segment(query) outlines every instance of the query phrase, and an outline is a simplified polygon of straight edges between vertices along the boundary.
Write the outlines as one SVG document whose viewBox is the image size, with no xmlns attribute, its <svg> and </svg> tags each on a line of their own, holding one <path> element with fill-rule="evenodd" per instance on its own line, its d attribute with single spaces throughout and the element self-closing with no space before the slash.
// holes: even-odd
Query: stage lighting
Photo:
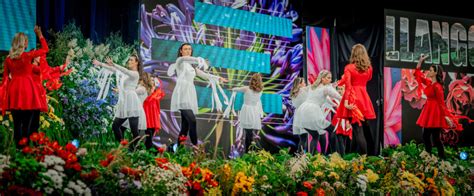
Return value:
<svg viewBox="0 0 474 196">
<path fill-rule="evenodd" d="M 79 147 L 79 140 L 78 139 L 74 139 L 74 141 L 73 139 L 71 143 L 77 148 Z"/>
<path fill-rule="evenodd" d="M 461 152 L 460 155 L 460 159 L 462 160 L 466 160 L 468 158 L 468 154 L 465 152 Z"/>
</svg>

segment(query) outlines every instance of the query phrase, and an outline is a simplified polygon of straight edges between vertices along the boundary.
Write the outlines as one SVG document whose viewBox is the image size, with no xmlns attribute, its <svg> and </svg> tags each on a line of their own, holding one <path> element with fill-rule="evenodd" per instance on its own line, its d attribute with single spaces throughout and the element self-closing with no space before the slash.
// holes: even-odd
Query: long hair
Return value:
<svg viewBox="0 0 474 196">
<path fill-rule="evenodd" d="M 250 83 L 249 88 L 254 91 L 259 92 L 261 92 L 263 89 L 263 85 L 262 78 L 261 74 L 257 73 L 256 73 L 254 74 L 253 74 L 250 80 Z"/>
<path fill-rule="evenodd" d="M 9 56 L 11 59 L 15 59 L 19 58 L 26 48 L 26 46 L 25 44 L 28 40 L 28 38 L 24 33 L 20 32 L 21 33 L 16 33 L 12 41 L 11 47 L 9 52 Z"/>
<path fill-rule="evenodd" d="M 129 56 L 132 57 L 137 61 L 137 70 L 139 74 L 139 81 L 143 82 L 144 85 L 147 90 L 148 91 L 149 91 L 149 87 L 147 86 L 153 86 L 149 84 L 151 79 L 149 79 L 150 77 L 143 69 L 143 65 L 140 59 L 137 54 L 133 54 Z"/>
<path fill-rule="evenodd" d="M 351 64 L 355 64 L 357 70 L 360 71 L 365 71 L 370 67 L 371 63 L 370 59 L 368 56 L 366 48 L 361 44 L 357 44 L 352 47 L 350 62 Z"/>
<path fill-rule="evenodd" d="M 327 70 L 322 70 L 318 75 L 317 79 L 316 80 L 312 85 L 312 89 L 316 89 L 321 83 L 322 78 L 324 78 L 328 76 L 330 74 L 332 74 Z"/>
<path fill-rule="evenodd" d="M 301 82 L 303 82 L 304 81 L 302 77 L 297 77 L 293 82 L 292 88 L 290 92 L 290 98 L 296 98 L 299 93 L 301 87 L 300 86 Z"/>
<path fill-rule="evenodd" d="M 441 65 L 431 65 L 432 69 L 433 68 L 436 73 L 436 79 L 438 83 L 439 83 L 443 86 L 444 85 L 443 76 L 443 69 Z"/>
<path fill-rule="evenodd" d="M 181 51 L 183 47 L 187 45 L 190 46 L 192 45 L 189 43 L 184 43 L 182 44 L 181 45 L 178 50 L 177 55 L 177 57 L 181 57 L 182 56 Z M 193 54 L 193 50 L 191 53 L 191 57 Z"/>
</svg>

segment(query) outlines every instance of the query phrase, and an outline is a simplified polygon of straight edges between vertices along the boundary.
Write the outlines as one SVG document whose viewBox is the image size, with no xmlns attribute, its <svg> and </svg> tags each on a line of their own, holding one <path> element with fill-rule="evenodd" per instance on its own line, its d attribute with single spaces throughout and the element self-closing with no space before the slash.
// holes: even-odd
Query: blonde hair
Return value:
<svg viewBox="0 0 474 196">
<path fill-rule="evenodd" d="M 357 44 L 352 47 L 350 62 L 351 64 L 355 64 L 357 70 L 360 71 L 365 71 L 370 67 L 371 63 L 370 59 L 368 56 L 366 48 L 361 44 Z"/>
<path fill-rule="evenodd" d="M 21 33 L 16 33 L 12 41 L 11 47 L 9 53 L 9 58 L 14 59 L 15 59 L 19 58 L 24 51 L 26 47 L 26 45 L 25 45 L 28 40 L 28 38 L 24 33 L 20 32 Z"/>
<path fill-rule="evenodd" d="M 253 74 L 250 80 L 250 83 L 249 88 L 254 91 L 259 92 L 261 92 L 263 89 L 263 85 L 262 78 L 261 74 L 257 73 L 256 73 L 254 74 Z"/>
<path fill-rule="evenodd" d="M 292 88 L 290 92 L 290 97 L 293 98 L 297 97 L 297 96 L 299 92 L 301 87 L 300 86 L 301 82 L 303 82 L 304 81 L 302 77 L 298 77 L 293 81 L 293 85 Z"/>
<path fill-rule="evenodd" d="M 313 83 L 312 88 L 313 89 L 317 88 L 321 83 L 322 78 L 324 78 L 328 76 L 330 74 L 332 74 L 327 70 L 322 70 L 318 75 L 318 76 L 315 82 Z"/>
<path fill-rule="evenodd" d="M 142 78 L 140 78 L 140 81 L 145 88 L 148 94 L 150 95 L 152 93 L 154 85 L 154 81 L 150 75 L 149 73 L 144 72 L 142 76 Z"/>
</svg>

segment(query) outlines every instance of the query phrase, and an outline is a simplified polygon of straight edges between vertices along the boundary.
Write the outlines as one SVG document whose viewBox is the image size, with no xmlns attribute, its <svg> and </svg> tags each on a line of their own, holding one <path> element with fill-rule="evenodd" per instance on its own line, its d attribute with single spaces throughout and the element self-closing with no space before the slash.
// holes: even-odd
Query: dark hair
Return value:
<svg viewBox="0 0 474 196">
<path fill-rule="evenodd" d="M 139 74 L 139 80 L 146 82 L 147 81 L 147 77 L 146 72 L 144 72 L 142 63 L 140 59 L 137 54 L 131 54 L 130 57 L 134 57 L 137 62 L 137 70 Z"/>
<path fill-rule="evenodd" d="M 184 43 L 179 47 L 177 57 L 181 57 L 182 56 L 181 51 L 183 47 L 187 45 L 190 46 L 192 45 L 189 43 Z M 191 57 L 193 53 L 194 52 L 191 52 Z"/>
<path fill-rule="evenodd" d="M 444 85 L 443 76 L 443 69 L 441 65 L 432 65 L 431 67 L 433 68 L 436 73 L 436 78 L 437 82 L 441 84 L 442 85 Z"/>
</svg>

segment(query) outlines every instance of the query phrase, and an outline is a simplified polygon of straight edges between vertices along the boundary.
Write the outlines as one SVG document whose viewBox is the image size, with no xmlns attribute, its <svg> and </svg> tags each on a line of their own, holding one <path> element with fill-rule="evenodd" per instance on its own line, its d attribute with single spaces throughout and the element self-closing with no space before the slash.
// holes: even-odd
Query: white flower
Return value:
<svg viewBox="0 0 474 196">
<path fill-rule="evenodd" d="M 64 191 L 64 193 L 72 195 L 74 195 L 74 193 L 71 189 L 67 188 L 66 188 L 62 191 Z"/>
<path fill-rule="evenodd" d="M 72 39 L 70 42 L 69 40 L 68 47 L 71 48 L 75 48 L 77 45 L 77 39 L 76 38 Z"/>
<path fill-rule="evenodd" d="M 361 189 L 362 192 L 365 192 L 366 191 L 368 179 L 366 179 L 368 178 L 364 175 L 361 174 L 357 176 L 357 187 Z"/>
<path fill-rule="evenodd" d="M 55 165 L 54 168 L 55 170 L 60 172 L 64 171 L 64 170 L 63 166 L 59 165 Z"/>
</svg>

